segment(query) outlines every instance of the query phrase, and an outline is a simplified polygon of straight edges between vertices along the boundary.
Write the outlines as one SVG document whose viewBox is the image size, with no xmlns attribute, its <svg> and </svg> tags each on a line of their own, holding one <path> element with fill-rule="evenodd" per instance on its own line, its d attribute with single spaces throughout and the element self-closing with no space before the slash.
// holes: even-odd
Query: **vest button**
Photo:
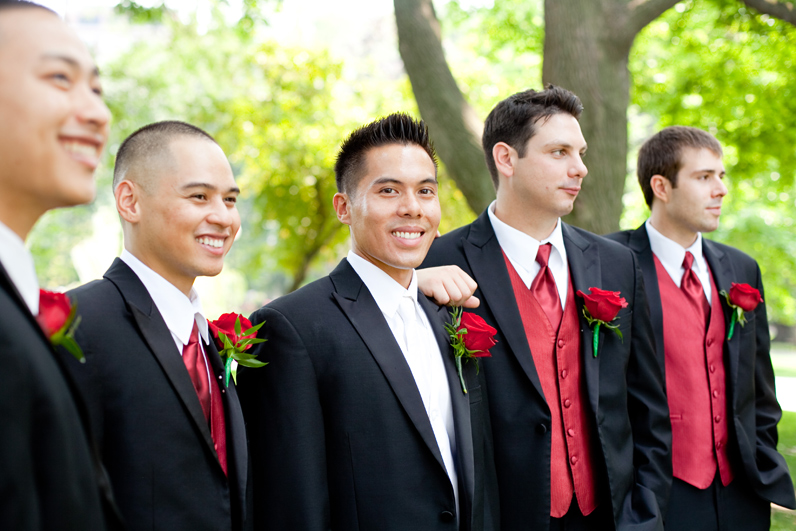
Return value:
<svg viewBox="0 0 796 531">
<path fill-rule="evenodd" d="M 576 465 L 578 461 L 578 457 L 576 456 L 572 456 L 571 455 L 570 460 L 571 465 Z"/>
<path fill-rule="evenodd" d="M 716 443 L 716 449 L 719 450 L 721 449 L 722 445 L 721 441 L 720 441 Z"/>
<path fill-rule="evenodd" d="M 571 407 L 571 400 L 569 399 L 565 399 L 563 403 L 564 407 L 567 408 Z"/>
<path fill-rule="evenodd" d="M 567 435 L 571 437 L 574 437 L 575 433 L 575 430 L 571 428 L 570 427 L 567 431 Z"/>
<path fill-rule="evenodd" d="M 714 373 L 716 369 L 715 370 L 715 365 L 711 364 L 709 367 L 709 369 L 710 373 Z"/>
<path fill-rule="evenodd" d="M 449 511 L 445 510 L 447 511 L 442 511 L 440 514 L 440 519 L 444 522 L 450 522 L 454 520 L 455 516 L 453 512 Z"/>
<path fill-rule="evenodd" d="M 537 425 L 536 430 L 539 434 L 545 434 L 547 430 L 547 426 L 543 423 L 541 423 Z"/>
<path fill-rule="evenodd" d="M 565 369 L 563 369 L 560 374 L 562 379 L 566 379 L 568 375 L 568 371 Z"/>
<path fill-rule="evenodd" d="M 557 344 L 559 348 L 563 348 L 565 343 L 563 339 L 559 339 L 557 343 Z"/>
<path fill-rule="evenodd" d="M 717 390 L 713 390 L 712 395 L 715 399 L 716 398 L 719 396 L 719 391 Z"/>
<path fill-rule="evenodd" d="M 716 415 L 714 418 L 714 420 L 717 424 L 718 423 L 721 421 L 721 417 L 720 415 Z"/>
<path fill-rule="evenodd" d="M 709 338 L 707 341 L 707 346 L 709 347 L 714 343 L 713 338 Z"/>
</svg>

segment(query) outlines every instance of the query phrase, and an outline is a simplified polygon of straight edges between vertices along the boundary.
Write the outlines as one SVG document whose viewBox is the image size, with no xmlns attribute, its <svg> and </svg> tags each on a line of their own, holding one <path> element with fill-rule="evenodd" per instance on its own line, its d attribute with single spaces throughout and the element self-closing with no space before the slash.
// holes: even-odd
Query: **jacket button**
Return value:
<svg viewBox="0 0 796 531">
<path fill-rule="evenodd" d="M 545 434 L 547 430 L 547 426 L 543 423 L 541 423 L 537 425 L 536 429 L 537 433 L 541 434 Z"/>
<path fill-rule="evenodd" d="M 454 520 L 455 516 L 453 512 L 445 510 L 440 513 L 440 517 L 443 522 L 451 522 Z"/>
</svg>

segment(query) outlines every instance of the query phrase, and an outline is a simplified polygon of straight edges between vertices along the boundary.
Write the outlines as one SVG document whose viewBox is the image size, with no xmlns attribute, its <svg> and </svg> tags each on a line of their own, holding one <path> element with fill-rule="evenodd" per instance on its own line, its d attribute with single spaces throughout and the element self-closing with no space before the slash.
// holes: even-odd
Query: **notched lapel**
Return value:
<svg viewBox="0 0 796 531">
<path fill-rule="evenodd" d="M 663 313 L 657 274 L 654 258 L 645 224 L 643 224 L 630 234 L 629 247 L 637 256 L 642 274 L 650 313 L 651 322 L 654 330 L 663 331 Z M 655 333 L 656 354 L 662 373 L 665 373 L 664 339 L 662 333 Z"/>
<path fill-rule="evenodd" d="M 732 282 L 736 281 L 730 259 L 717 245 L 703 237 L 703 252 L 711 270 L 717 290 L 729 293 Z M 727 345 L 731 376 L 732 387 L 734 390 L 737 379 L 738 361 L 740 353 L 740 330 L 736 330 L 731 340 L 727 341 L 725 336 L 725 344 Z M 719 295 L 719 298 L 725 321 L 725 330 L 729 331 L 732 310 L 723 296 Z"/>
<path fill-rule="evenodd" d="M 562 229 L 568 264 L 574 290 L 589 293 L 589 288 L 594 287 L 603 289 L 598 247 L 592 244 L 566 224 L 562 222 Z M 593 411 L 597 413 L 599 402 L 599 377 L 600 357 L 594 358 L 593 353 L 593 331 L 583 315 L 583 299 L 573 294 L 575 300 L 581 332 L 582 356 L 589 398 Z M 602 338 L 599 338 L 598 349 L 602 344 Z"/>
<path fill-rule="evenodd" d="M 545 400 L 539 377 L 535 367 L 523 324 L 501 248 L 485 211 L 472 225 L 470 235 L 462 241 L 464 253 L 476 281 L 479 285 L 480 292 L 496 322 L 496 327 L 541 398 Z"/>
<path fill-rule="evenodd" d="M 444 471 L 444 464 L 425 407 L 410 369 L 381 311 L 372 296 L 345 258 L 330 276 L 337 290 L 332 294 L 340 308 L 360 336 L 382 371 L 399 401 L 422 438 Z"/>
<path fill-rule="evenodd" d="M 214 447 L 209 426 L 204 417 L 198 397 L 168 327 L 157 309 L 143 284 L 129 267 L 117 258 L 104 276 L 116 285 L 130 310 L 144 339 L 186 408 L 208 447 L 214 451 Z"/>
</svg>

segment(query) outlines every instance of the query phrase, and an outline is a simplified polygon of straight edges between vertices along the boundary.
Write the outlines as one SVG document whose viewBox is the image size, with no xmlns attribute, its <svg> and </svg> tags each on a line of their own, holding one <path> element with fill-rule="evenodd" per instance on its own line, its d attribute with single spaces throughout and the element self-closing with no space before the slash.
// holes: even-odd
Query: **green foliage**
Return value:
<svg viewBox="0 0 796 531">
<path fill-rule="evenodd" d="M 784 456 L 788 465 L 792 479 L 796 479 L 796 412 L 785 411 L 778 426 L 778 430 L 779 440 L 777 448 L 780 453 Z M 791 530 L 796 528 L 796 511 L 789 511 L 773 510 L 771 531 L 780 531 Z"/>
<path fill-rule="evenodd" d="M 76 283 L 79 279 L 71 259 L 72 249 L 92 230 L 91 215 L 94 210 L 93 206 L 80 207 L 50 211 L 38 221 L 27 240 L 27 244 L 33 256 L 39 282 L 43 288 L 55 289 Z"/>
<path fill-rule="evenodd" d="M 644 137 L 667 125 L 687 125 L 705 129 L 714 134 L 725 147 L 724 161 L 727 171 L 728 193 L 719 230 L 708 236 L 744 250 L 761 264 L 770 319 L 786 323 L 796 323 L 796 241 L 794 237 L 794 206 L 796 202 L 796 130 L 793 126 L 796 113 L 796 28 L 779 20 L 750 12 L 742 3 L 732 0 L 690 0 L 681 3 L 648 26 L 637 38 L 631 57 L 630 68 L 634 79 L 631 114 L 651 114 L 658 124 L 643 133 Z M 634 226 L 646 209 L 639 206 L 641 194 L 634 194 L 631 222 L 623 220 L 623 226 Z"/>
</svg>

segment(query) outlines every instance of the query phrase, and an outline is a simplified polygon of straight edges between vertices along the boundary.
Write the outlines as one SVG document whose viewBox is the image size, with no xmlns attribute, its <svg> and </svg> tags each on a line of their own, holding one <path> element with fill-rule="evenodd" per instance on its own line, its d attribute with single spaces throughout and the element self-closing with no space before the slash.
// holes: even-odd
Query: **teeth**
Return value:
<svg viewBox="0 0 796 531">
<path fill-rule="evenodd" d="M 396 231 L 392 232 L 392 234 L 397 237 L 405 239 L 416 239 L 421 237 L 422 233 L 418 232 L 401 232 Z"/>
<path fill-rule="evenodd" d="M 204 237 L 200 238 L 195 238 L 198 243 L 207 245 L 212 247 L 219 248 L 223 247 L 223 240 Z"/>
<path fill-rule="evenodd" d="M 72 141 L 68 141 L 63 143 L 64 146 L 67 151 L 81 156 L 90 157 L 96 157 L 97 153 L 96 147 L 92 145 L 87 144 L 80 142 Z"/>
</svg>

